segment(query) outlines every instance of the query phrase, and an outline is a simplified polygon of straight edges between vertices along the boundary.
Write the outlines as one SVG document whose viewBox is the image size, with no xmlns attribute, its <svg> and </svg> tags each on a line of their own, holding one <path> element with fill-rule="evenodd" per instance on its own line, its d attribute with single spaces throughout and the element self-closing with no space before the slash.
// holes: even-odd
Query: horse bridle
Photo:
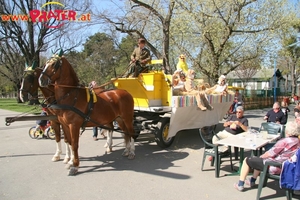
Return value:
<svg viewBox="0 0 300 200">
<path fill-rule="evenodd" d="M 29 70 L 25 71 L 25 72 L 23 76 L 24 79 L 25 77 L 25 75 L 28 74 L 29 81 L 28 81 L 30 84 L 30 88 L 34 87 L 33 86 L 34 80 L 34 71 L 32 70 Z M 29 99 L 37 99 L 38 97 L 39 96 L 34 97 L 32 93 L 28 90 L 20 89 L 20 91 L 23 91 L 28 93 L 33 97 Z M 51 96 L 49 97 L 45 99 L 44 99 L 43 103 L 47 101 L 52 97 L 53 97 L 55 96 Z M 53 93 L 55 92 L 53 91 L 49 88 L 45 88 L 47 89 Z"/>
<path fill-rule="evenodd" d="M 60 57 L 56 55 L 57 56 L 53 56 L 45 63 L 47 64 L 51 62 L 55 62 L 54 67 L 55 70 L 50 75 L 44 72 L 44 69 L 41 73 L 41 74 L 46 76 L 47 78 L 51 80 L 52 76 L 56 74 L 57 70 L 62 66 L 62 62 L 61 57 Z"/>
<path fill-rule="evenodd" d="M 25 75 L 28 73 L 29 83 L 31 84 L 30 87 L 31 89 L 33 86 L 34 76 L 33 71 L 25 71 L 24 76 L 23 74 L 23 79 L 25 79 Z M 23 91 L 29 93 L 31 95 L 32 95 L 30 91 L 29 90 L 25 90 L 20 88 L 19 92 L 20 91 Z M 31 72 L 30 75 L 28 72 Z"/>
</svg>

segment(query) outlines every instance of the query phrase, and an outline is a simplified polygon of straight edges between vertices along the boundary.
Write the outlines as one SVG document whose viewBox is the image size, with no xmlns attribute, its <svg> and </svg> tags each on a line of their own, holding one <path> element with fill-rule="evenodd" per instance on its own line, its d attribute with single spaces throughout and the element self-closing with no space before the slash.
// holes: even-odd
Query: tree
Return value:
<svg viewBox="0 0 300 200">
<path fill-rule="evenodd" d="M 178 40 L 174 43 L 189 56 L 193 63 L 193 67 L 199 70 L 212 81 L 216 81 L 220 74 L 226 74 L 236 69 L 244 63 L 257 58 L 263 53 L 263 49 L 267 46 L 276 35 L 284 26 L 288 25 L 290 20 L 285 1 L 264 1 L 248 0 L 242 1 L 228 0 L 230 1 L 216 0 L 212 1 L 206 0 L 200 0 L 196 1 L 176 1 L 182 10 L 178 15 L 186 23 L 182 26 L 176 26 L 177 35 L 182 34 L 182 41 L 189 37 L 190 40 L 181 46 Z"/>
<path fill-rule="evenodd" d="M 147 45 L 150 49 L 153 54 L 158 58 L 162 58 L 164 63 L 163 62 L 164 69 L 166 73 L 172 73 L 169 59 L 170 37 L 170 28 L 175 2 L 172 0 L 163 4 L 166 7 L 161 7 L 158 2 L 149 1 L 148 3 L 137 0 L 130 0 L 128 4 L 130 5 L 121 10 L 125 12 L 124 16 L 113 15 L 112 13 L 108 14 L 107 15 L 107 11 L 100 12 L 98 15 L 104 22 L 109 23 L 114 26 L 115 26 L 117 30 L 123 33 L 126 33 L 136 38 L 145 38 Z M 158 41 L 162 43 L 156 47 L 151 43 L 152 41 L 151 33 L 154 33 L 158 31 L 162 31 L 161 33 L 162 39 Z M 157 37 L 153 41 L 157 41 Z M 149 28 L 152 27 L 153 29 Z"/>
<path fill-rule="evenodd" d="M 40 54 L 55 46 L 64 47 L 68 41 L 68 48 L 72 49 L 80 43 L 80 39 L 77 44 L 72 41 L 77 37 L 73 36 L 70 41 L 66 34 L 66 30 L 73 31 L 85 25 L 82 24 L 76 25 L 71 21 L 66 22 L 53 17 L 46 21 L 39 21 L 34 19 L 31 11 L 40 12 L 41 8 L 45 12 L 49 12 L 55 10 L 61 10 L 65 8 L 50 1 L 34 0 L 24 0 L 20 1 L 14 0 L 8 1 L 0 0 L 0 16 L 1 14 L 0 40 L 3 45 L 1 49 L 0 56 L 2 58 L 0 64 L 0 74 L 12 82 L 17 90 L 20 88 L 20 83 L 22 76 L 22 71 L 24 68 L 26 62 L 30 66 L 34 61 L 39 64 L 40 60 Z M 72 8 L 77 11 L 85 11 L 89 4 L 86 0 L 86 7 L 82 5 L 80 1 L 64 1 L 64 7 Z M 13 56 L 24 57 L 21 59 L 15 59 Z M 37 100 L 30 103 L 39 103 Z M 9 58 L 10 62 L 6 62 Z M 51 3 L 47 5 L 44 3 Z"/>
<path fill-rule="evenodd" d="M 292 88 L 292 94 L 297 94 L 297 81 L 300 77 L 300 47 L 294 45 L 290 47 L 288 47 L 289 45 L 294 44 L 298 41 L 296 40 L 295 36 L 283 41 L 283 46 L 286 47 L 281 50 L 279 55 L 280 55 L 285 59 L 281 59 L 280 63 L 279 61 L 279 66 L 281 66 L 281 69 L 284 69 L 282 73 L 288 77 L 289 74 L 291 76 Z"/>
<path fill-rule="evenodd" d="M 239 78 L 243 84 L 242 84 L 244 87 L 245 88 L 247 87 L 250 80 L 257 72 L 261 68 L 260 63 L 262 62 L 258 59 L 254 60 L 248 61 L 244 61 L 239 67 L 235 68 L 237 69 L 233 72 L 234 76 L 235 76 Z"/>
<path fill-rule="evenodd" d="M 199 71 L 211 81 L 217 80 L 218 76 L 222 74 L 227 74 L 239 67 L 243 63 L 260 57 L 266 47 L 270 45 L 280 32 L 293 20 L 292 15 L 286 1 L 276 0 L 270 1 L 248 0 L 242 1 L 231 0 L 227 1 L 219 0 L 186 0 L 152 1 L 146 0 L 142 1 L 132 0 L 124 6 L 117 3 L 120 12 L 113 11 L 114 13 L 107 11 L 100 12 L 99 16 L 102 22 L 107 22 L 116 27 L 119 31 L 140 37 L 146 37 L 151 50 L 156 55 L 161 54 L 164 59 L 168 60 L 166 68 L 171 68 L 169 63 L 171 59 L 169 57 L 171 52 L 177 57 L 179 53 L 185 53 L 191 62 L 191 67 Z"/>
<path fill-rule="evenodd" d="M 98 85 L 105 84 L 110 81 L 111 78 L 115 76 L 114 74 L 115 68 L 119 72 L 118 75 L 123 72 L 124 72 L 125 68 L 124 66 L 119 66 L 123 63 L 126 63 L 126 66 L 129 62 L 131 53 L 128 52 L 128 48 L 122 50 L 123 46 L 134 46 L 131 39 L 124 38 L 120 44 L 110 36 L 105 33 L 96 33 L 88 38 L 84 44 L 82 52 L 75 52 L 73 51 L 66 54 L 72 65 L 76 70 L 78 76 L 82 83 L 86 85 L 94 79 L 98 84 Z"/>
</svg>

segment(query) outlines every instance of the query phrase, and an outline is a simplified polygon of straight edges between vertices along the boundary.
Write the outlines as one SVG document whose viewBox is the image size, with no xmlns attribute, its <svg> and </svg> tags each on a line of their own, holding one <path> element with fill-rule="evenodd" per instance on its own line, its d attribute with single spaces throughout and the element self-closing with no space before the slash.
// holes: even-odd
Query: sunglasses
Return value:
<svg viewBox="0 0 300 200">
<path fill-rule="evenodd" d="M 242 113 L 242 111 L 238 111 L 235 113 Z"/>
</svg>

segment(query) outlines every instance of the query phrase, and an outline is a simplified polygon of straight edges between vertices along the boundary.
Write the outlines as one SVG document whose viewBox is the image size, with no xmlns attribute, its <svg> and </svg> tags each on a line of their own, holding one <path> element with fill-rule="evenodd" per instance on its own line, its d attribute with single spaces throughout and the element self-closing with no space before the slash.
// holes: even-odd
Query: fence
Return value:
<svg viewBox="0 0 300 200">
<path fill-rule="evenodd" d="M 257 109 L 268 108 L 272 108 L 272 107 L 274 103 L 274 97 L 246 97 L 244 100 L 244 106 L 246 110 Z M 282 102 L 284 99 L 285 101 L 290 98 L 286 96 L 277 96 L 276 99 L 277 102 Z"/>
</svg>

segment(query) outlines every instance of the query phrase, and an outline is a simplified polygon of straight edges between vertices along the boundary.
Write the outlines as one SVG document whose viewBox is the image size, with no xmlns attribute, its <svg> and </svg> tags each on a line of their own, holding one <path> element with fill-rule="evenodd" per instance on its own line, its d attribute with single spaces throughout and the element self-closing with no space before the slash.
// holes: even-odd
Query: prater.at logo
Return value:
<svg viewBox="0 0 300 200">
<path fill-rule="evenodd" d="M 87 14 L 83 14 L 78 17 L 76 11 L 72 10 L 68 10 L 64 9 L 65 7 L 62 3 L 58 2 L 48 2 L 44 4 L 43 4 L 40 10 L 30 10 L 29 12 L 29 16 L 25 15 L 1 15 L 2 22 L 3 21 L 16 21 L 20 20 L 22 21 L 26 21 L 30 20 L 35 23 L 39 22 L 44 23 L 45 26 L 49 28 L 59 28 L 63 26 L 66 21 L 82 22 L 86 22 L 91 21 L 91 17 L 89 13 Z M 50 4 L 57 5 L 57 7 L 61 7 L 61 9 L 57 9 L 46 11 L 45 8 L 48 5 L 52 5 Z"/>
</svg>

